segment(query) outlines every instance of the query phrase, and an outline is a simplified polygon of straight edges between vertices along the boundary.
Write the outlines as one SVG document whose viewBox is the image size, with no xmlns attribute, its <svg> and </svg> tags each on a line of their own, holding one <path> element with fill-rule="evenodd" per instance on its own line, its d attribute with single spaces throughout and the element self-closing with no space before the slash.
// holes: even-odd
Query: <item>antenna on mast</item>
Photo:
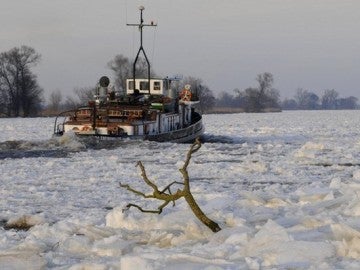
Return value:
<svg viewBox="0 0 360 270">
<path fill-rule="evenodd" d="M 143 16 L 144 6 L 140 6 L 139 8 L 140 12 L 140 23 L 138 24 L 127 24 L 127 26 L 138 26 L 140 31 L 140 46 L 133 64 L 133 79 L 134 91 L 135 89 L 136 67 L 136 64 L 140 54 L 142 52 L 144 56 L 147 63 L 148 69 L 148 91 L 150 95 L 150 63 L 143 47 L 143 27 L 146 26 L 150 26 L 154 27 L 158 25 L 156 23 L 155 25 L 152 21 L 151 24 L 144 24 Z"/>
</svg>

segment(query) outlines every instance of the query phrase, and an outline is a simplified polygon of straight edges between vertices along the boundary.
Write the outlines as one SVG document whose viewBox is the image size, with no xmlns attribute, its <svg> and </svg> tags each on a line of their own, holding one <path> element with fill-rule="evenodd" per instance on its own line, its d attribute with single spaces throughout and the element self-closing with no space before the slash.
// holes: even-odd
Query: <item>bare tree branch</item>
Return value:
<svg viewBox="0 0 360 270">
<path fill-rule="evenodd" d="M 147 213 L 155 213 L 159 214 L 162 212 L 159 210 L 145 210 L 141 207 L 135 204 L 128 204 L 124 210 L 123 208 L 123 213 L 126 210 L 130 209 L 130 207 L 134 207 L 138 209 L 142 212 Z"/>
<path fill-rule="evenodd" d="M 145 167 L 143 165 L 141 161 L 138 161 L 137 165 L 135 166 L 139 166 L 141 170 L 141 175 L 146 184 L 147 184 L 153 188 L 154 192 L 159 192 L 158 187 L 153 183 L 149 180 L 146 174 Z"/>
<path fill-rule="evenodd" d="M 121 184 L 120 182 L 120 187 L 125 188 L 129 191 L 130 191 L 145 198 L 154 198 L 154 196 L 152 195 L 146 195 L 143 193 L 132 188 L 127 184 Z"/>
<path fill-rule="evenodd" d="M 175 181 L 171 183 L 164 188 L 160 193 L 164 193 L 167 189 L 169 192 L 170 195 L 171 193 L 170 187 L 174 184 L 184 185 L 184 184 L 180 182 Z"/>
<path fill-rule="evenodd" d="M 130 187 L 129 185 L 120 183 L 120 187 L 125 188 L 130 191 L 136 194 L 145 198 L 153 198 L 164 201 L 158 208 L 158 210 L 145 210 L 141 207 L 135 204 L 128 204 L 124 210 L 128 210 L 130 207 L 134 207 L 138 209 L 142 212 L 149 213 L 156 213 L 160 214 L 167 205 L 172 201 L 175 206 L 175 201 L 183 197 L 186 201 L 190 207 L 196 217 L 204 224 L 214 232 L 217 232 L 221 230 L 218 224 L 207 217 L 200 208 L 196 202 L 190 190 L 190 183 L 188 171 L 188 167 L 193 154 L 199 150 L 201 146 L 201 141 L 197 138 L 190 148 L 186 156 L 186 159 L 182 168 L 179 169 L 183 177 L 184 182 L 183 183 L 175 181 L 166 186 L 161 192 L 155 183 L 153 183 L 147 176 L 145 168 L 140 160 L 136 165 L 139 166 L 141 171 L 141 175 L 144 182 L 153 189 L 153 195 L 147 195 Z M 183 189 L 179 189 L 174 193 L 171 192 L 171 187 L 175 184 L 179 184 L 184 186 Z"/>
</svg>

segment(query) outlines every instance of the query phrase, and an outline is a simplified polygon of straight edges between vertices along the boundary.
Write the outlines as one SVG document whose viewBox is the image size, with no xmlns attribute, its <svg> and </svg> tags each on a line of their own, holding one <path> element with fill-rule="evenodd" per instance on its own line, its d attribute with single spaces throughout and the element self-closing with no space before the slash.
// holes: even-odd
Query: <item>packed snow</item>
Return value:
<svg viewBox="0 0 360 270">
<path fill-rule="evenodd" d="M 139 141 L 83 141 L 71 135 L 52 138 L 54 118 L 12 119 L 0 119 L 0 269 L 174 269 L 360 269 L 360 115 L 359 111 L 296 111 L 279 113 L 204 115 L 206 130 L 202 147 L 193 157 L 189 166 L 192 192 L 203 211 L 223 229 L 215 234 L 194 217 L 184 199 L 177 201 L 175 206 L 168 205 L 161 214 L 144 214 L 133 208 L 123 211 L 127 203 L 136 203 L 147 209 L 156 209 L 162 202 L 142 198 L 120 187 L 120 182 L 147 193 L 152 191 L 143 182 L 135 162 L 141 160 L 146 168 L 148 177 L 162 187 L 173 181 L 182 181 L 178 168 L 182 167 L 190 145 Z M 22 221 L 32 227 L 28 230 L 10 229 L 11 225 Z"/>
</svg>

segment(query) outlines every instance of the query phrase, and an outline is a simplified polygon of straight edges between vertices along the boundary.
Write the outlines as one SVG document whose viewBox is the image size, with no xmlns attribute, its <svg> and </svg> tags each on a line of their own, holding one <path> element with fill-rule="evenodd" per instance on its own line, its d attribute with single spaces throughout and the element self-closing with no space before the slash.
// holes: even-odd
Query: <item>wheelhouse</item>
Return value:
<svg viewBox="0 0 360 270">
<path fill-rule="evenodd" d="M 163 96 L 170 96 L 171 88 L 171 80 L 167 79 L 135 79 L 127 79 L 126 82 L 126 94 L 129 95 L 134 94 L 134 89 L 138 90 L 138 94 L 145 94 Z M 134 81 L 135 83 L 135 88 L 134 85 Z M 149 88 L 149 84 L 150 82 L 150 86 Z"/>
</svg>

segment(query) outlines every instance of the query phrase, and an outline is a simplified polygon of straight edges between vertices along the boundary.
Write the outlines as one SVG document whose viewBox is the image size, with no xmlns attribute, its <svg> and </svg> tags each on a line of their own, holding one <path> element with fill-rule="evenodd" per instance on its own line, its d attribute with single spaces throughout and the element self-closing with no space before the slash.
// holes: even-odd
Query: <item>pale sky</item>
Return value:
<svg viewBox="0 0 360 270">
<path fill-rule="evenodd" d="M 216 94 L 226 90 L 232 94 L 234 88 L 243 89 L 256 85 L 256 75 L 265 72 L 272 73 L 275 81 L 274 86 L 281 92 L 281 98 L 292 97 L 298 88 L 307 89 L 321 95 L 325 89 L 334 89 L 339 92 L 341 97 L 354 96 L 360 98 L 359 84 L 360 72 L 360 0 L 155 0 L 22 0 L 0 0 L 0 52 L 6 51 L 16 46 L 29 45 L 42 55 L 42 61 L 34 71 L 47 96 L 54 90 L 62 90 L 64 96 L 71 94 L 74 88 L 94 86 L 102 75 L 107 75 L 111 78 L 112 73 L 105 65 L 119 53 L 132 58 L 138 49 L 139 39 L 138 31 L 133 27 L 127 27 L 125 23 L 139 23 L 139 5 L 145 6 L 144 17 L 145 23 L 158 22 L 157 28 L 146 28 L 144 35 L 144 47 L 155 71 L 161 76 L 171 76 L 179 74 L 200 78 Z"/>
</svg>

